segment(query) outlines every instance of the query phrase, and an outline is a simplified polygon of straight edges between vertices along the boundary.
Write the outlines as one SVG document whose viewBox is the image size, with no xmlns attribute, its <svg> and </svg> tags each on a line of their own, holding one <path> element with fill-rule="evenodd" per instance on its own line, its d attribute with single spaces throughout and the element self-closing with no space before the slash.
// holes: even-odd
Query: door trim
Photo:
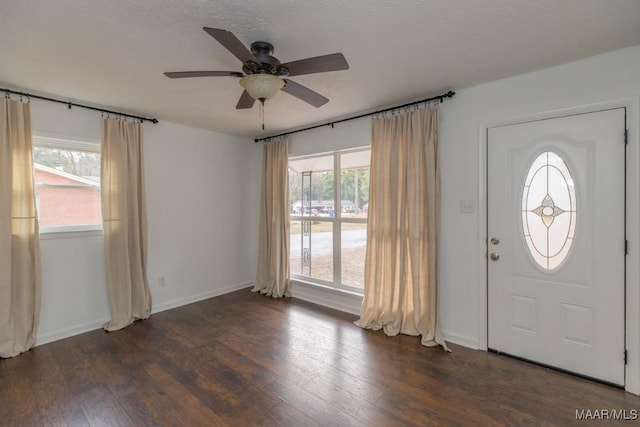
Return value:
<svg viewBox="0 0 640 427">
<path fill-rule="evenodd" d="M 625 303 L 625 338 L 627 353 L 627 364 L 625 368 L 625 391 L 640 395 L 640 317 L 632 313 L 640 313 L 640 139 L 639 135 L 640 125 L 640 97 L 631 97 L 621 99 L 514 117 L 497 119 L 488 118 L 480 121 L 479 126 L 478 227 L 479 286 L 478 293 L 478 347 L 484 351 L 488 351 L 488 266 L 487 223 L 488 219 L 487 202 L 488 129 L 490 128 L 556 118 L 617 108 L 626 108 L 626 125 L 628 132 L 628 143 L 626 155 L 626 185 L 625 204 L 626 230 L 628 242 L 628 254 L 625 260 L 626 268 Z"/>
</svg>

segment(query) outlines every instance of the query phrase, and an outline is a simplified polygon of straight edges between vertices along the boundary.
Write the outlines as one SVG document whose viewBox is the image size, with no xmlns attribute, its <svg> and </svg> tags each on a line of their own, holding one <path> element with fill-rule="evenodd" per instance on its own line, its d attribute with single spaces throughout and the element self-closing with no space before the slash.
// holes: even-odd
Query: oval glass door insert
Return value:
<svg viewBox="0 0 640 427">
<path fill-rule="evenodd" d="M 559 268 L 567 257 L 573 244 L 576 228 L 577 215 L 575 182 L 563 158 L 555 152 L 548 151 L 539 155 L 533 162 L 528 171 L 522 194 L 522 223 L 525 240 L 529 251 L 534 261 L 545 270 L 550 271 Z"/>
</svg>

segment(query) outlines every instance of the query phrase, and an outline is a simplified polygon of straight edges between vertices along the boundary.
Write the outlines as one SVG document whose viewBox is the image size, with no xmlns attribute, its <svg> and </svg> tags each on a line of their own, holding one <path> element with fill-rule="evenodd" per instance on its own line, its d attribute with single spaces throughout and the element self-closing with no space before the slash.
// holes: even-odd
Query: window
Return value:
<svg viewBox="0 0 640 427">
<path fill-rule="evenodd" d="M 290 231 L 290 264 L 292 277 L 341 289 L 362 292 L 364 280 L 364 265 L 367 241 L 367 213 L 368 203 L 370 148 L 319 155 L 293 158 L 289 162 L 291 216 Z"/>
<path fill-rule="evenodd" d="M 41 233 L 98 230 L 102 229 L 100 197 L 100 144 L 96 142 L 73 141 L 47 137 L 33 136 L 33 151 L 35 190 L 39 224 Z"/>
<path fill-rule="evenodd" d="M 524 236 L 530 253 L 536 263 L 545 270 L 550 271 L 559 267 L 567 257 L 573 244 L 576 228 L 577 211 L 576 204 L 576 194 L 574 180 L 564 160 L 556 153 L 548 151 L 539 155 L 533 162 L 528 172 L 523 189 L 522 202 L 522 221 Z"/>
</svg>

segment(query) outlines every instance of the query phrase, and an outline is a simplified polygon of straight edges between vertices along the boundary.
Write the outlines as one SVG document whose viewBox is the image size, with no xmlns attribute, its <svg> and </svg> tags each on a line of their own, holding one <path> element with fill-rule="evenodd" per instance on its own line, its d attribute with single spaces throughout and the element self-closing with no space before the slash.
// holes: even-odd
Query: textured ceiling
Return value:
<svg viewBox="0 0 640 427">
<path fill-rule="evenodd" d="M 0 0 L 0 83 L 159 118 L 165 120 L 241 136 L 261 136 L 426 97 L 450 89 L 454 90 L 567 62 L 640 43 L 640 0 L 331 0 L 219 0 Z M 241 63 L 201 29 L 205 26 L 228 29 L 247 45 L 259 39 L 275 45 L 274 55 L 283 62 L 342 51 L 350 65 L 349 70 L 291 78 L 330 98 L 330 103 L 316 109 L 283 92 L 265 103 L 266 131 L 261 130 L 258 104 L 251 110 L 234 109 L 242 90 L 236 78 L 218 77 L 168 80 L 162 73 L 166 71 L 203 70 L 241 70 Z"/>
</svg>

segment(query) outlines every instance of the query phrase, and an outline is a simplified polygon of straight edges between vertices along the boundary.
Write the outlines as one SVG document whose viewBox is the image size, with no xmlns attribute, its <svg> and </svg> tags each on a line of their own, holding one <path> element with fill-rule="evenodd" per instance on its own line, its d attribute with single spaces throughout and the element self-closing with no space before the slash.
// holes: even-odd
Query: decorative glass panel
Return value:
<svg viewBox="0 0 640 427">
<path fill-rule="evenodd" d="M 548 151 L 538 156 L 533 162 L 527 174 L 522 197 L 522 218 L 523 230 L 527 246 L 535 262 L 545 270 L 553 270 L 559 267 L 567 257 L 574 241 L 577 215 L 576 196 L 574 180 L 564 160 L 556 153 Z"/>
</svg>

